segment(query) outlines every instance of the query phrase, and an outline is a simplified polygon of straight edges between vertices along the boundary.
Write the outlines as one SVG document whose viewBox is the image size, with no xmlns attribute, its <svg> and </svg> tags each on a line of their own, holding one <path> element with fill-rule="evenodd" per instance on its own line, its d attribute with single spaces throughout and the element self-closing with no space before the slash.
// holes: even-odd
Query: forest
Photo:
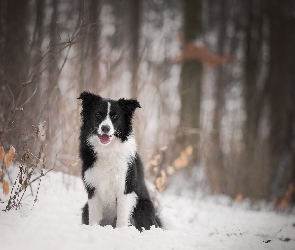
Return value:
<svg viewBox="0 0 295 250">
<path fill-rule="evenodd" d="M 40 181 L 49 171 L 59 171 L 80 177 L 81 167 L 78 155 L 78 143 L 81 106 L 77 98 L 82 91 L 86 90 L 108 98 L 136 98 L 143 107 L 136 112 L 135 123 L 138 149 L 143 158 L 146 175 L 160 193 L 168 189 L 200 190 L 209 194 L 222 194 L 237 200 L 248 198 L 254 201 L 264 200 L 272 203 L 274 207 L 282 210 L 295 204 L 295 35 L 295 2 L 291 0 L 207 0 L 118 0 L 0 0 L 0 191 L 8 195 L 13 191 L 19 197 L 23 191 L 30 193 L 31 183 Z M 12 162 L 19 162 L 19 189 L 10 173 Z M 11 196 L 11 206 L 19 201 Z"/>
</svg>

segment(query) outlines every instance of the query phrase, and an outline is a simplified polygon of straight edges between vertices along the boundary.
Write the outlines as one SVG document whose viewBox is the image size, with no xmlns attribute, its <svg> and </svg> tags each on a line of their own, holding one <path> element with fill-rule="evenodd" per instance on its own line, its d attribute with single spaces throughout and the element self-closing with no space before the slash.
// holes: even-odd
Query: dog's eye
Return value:
<svg viewBox="0 0 295 250">
<path fill-rule="evenodd" d="M 114 114 L 110 117 L 113 119 L 117 119 L 119 117 L 115 114 Z"/>
<path fill-rule="evenodd" d="M 96 116 L 97 118 L 101 118 L 102 117 L 101 113 L 97 113 Z"/>
</svg>

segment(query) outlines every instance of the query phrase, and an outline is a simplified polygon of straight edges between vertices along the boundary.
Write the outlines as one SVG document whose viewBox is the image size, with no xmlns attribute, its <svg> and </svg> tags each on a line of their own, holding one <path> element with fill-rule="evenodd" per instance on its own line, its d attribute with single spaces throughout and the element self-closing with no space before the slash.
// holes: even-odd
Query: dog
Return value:
<svg viewBox="0 0 295 250">
<path fill-rule="evenodd" d="M 102 226 L 107 225 L 111 225 L 114 227 L 121 227 L 133 225 L 141 232 L 143 228 L 148 230 L 153 226 L 161 228 L 162 224 L 156 212 L 145 183 L 144 177 L 143 164 L 137 152 L 137 148 L 132 123 L 133 116 L 136 109 L 141 107 L 138 101 L 133 99 L 126 99 L 122 98 L 118 100 L 106 99 L 98 95 L 87 92 L 82 92 L 78 99 L 82 100 L 80 140 L 79 152 L 82 163 L 82 177 L 88 196 L 88 201 L 82 210 L 82 224 L 92 225 L 98 224 Z"/>
</svg>

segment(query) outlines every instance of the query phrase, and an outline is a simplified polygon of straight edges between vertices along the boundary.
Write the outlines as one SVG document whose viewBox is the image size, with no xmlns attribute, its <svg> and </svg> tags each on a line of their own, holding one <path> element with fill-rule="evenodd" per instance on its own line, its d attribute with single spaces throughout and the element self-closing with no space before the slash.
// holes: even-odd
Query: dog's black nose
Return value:
<svg viewBox="0 0 295 250">
<path fill-rule="evenodd" d="M 108 133 L 110 130 L 110 126 L 108 125 L 103 125 L 101 129 L 103 131 L 101 132 Z"/>
</svg>

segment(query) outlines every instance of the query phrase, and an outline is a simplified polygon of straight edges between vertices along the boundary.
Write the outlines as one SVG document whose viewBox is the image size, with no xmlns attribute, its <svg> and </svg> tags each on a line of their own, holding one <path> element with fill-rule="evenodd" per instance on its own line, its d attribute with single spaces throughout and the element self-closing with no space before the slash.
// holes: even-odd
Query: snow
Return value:
<svg viewBox="0 0 295 250">
<path fill-rule="evenodd" d="M 126 227 L 115 229 L 111 227 L 91 226 L 81 225 L 81 209 L 87 198 L 82 182 L 79 178 L 60 173 L 49 172 L 42 180 L 37 202 L 32 209 L 32 196 L 25 199 L 22 207 L 19 211 L 0 212 L 0 248 L 5 250 L 16 249 L 64 249 L 167 249 L 248 249 L 295 249 L 295 217 L 294 212 L 290 214 L 277 213 L 269 210 L 266 206 L 257 211 L 250 210 L 245 204 L 232 202 L 226 197 L 214 197 L 192 198 L 168 194 L 164 194 L 158 197 L 161 207 L 161 216 L 174 223 L 174 229 L 166 230 L 153 228 L 141 233 L 133 227 Z M 5 204 L 0 203 L 0 209 L 4 210 Z M 290 238 L 288 242 L 283 240 Z"/>
</svg>

